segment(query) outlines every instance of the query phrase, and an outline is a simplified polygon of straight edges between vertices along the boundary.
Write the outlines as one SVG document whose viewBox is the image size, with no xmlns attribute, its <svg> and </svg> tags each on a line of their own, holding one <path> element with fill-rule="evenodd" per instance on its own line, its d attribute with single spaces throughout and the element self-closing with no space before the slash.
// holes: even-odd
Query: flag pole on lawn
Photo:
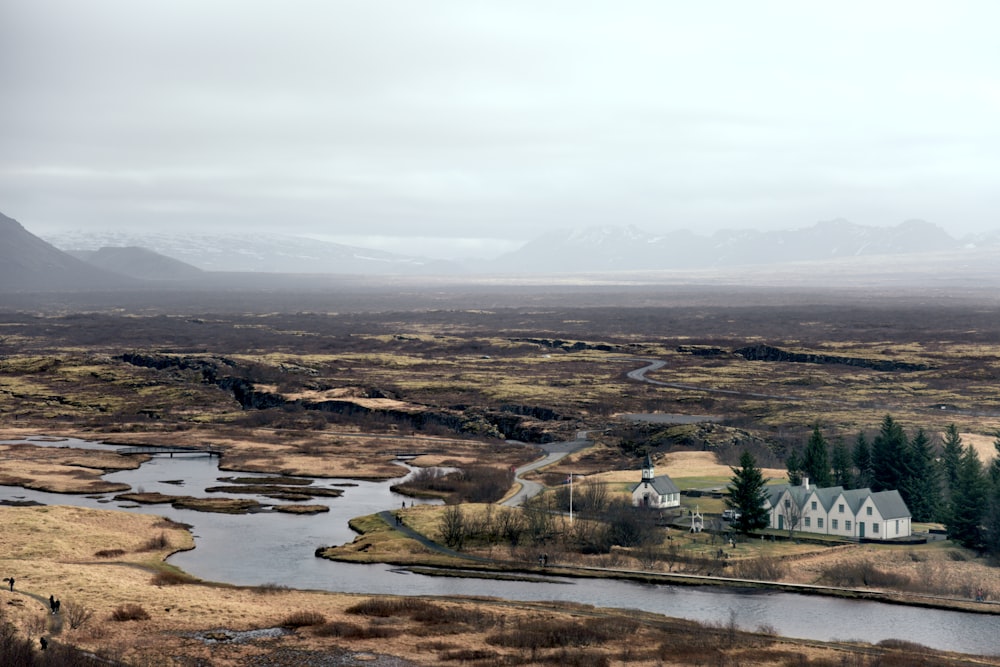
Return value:
<svg viewBox="0 0 1000 667">
<path fill-rule="evenodd" d="M 569 520 L 572 525 L 573 521 L 573 475 L 571 472 L 569 475 L 570 492 L 569 511 Z"/>
</svg>

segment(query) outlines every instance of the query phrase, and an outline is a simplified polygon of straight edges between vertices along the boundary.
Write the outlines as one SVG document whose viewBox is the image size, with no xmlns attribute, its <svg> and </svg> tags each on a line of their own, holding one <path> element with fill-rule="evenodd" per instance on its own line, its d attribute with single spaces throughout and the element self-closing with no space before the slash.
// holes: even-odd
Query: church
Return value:
<svg viewBox="0 0 1000 667">
<path fill-rule="evenodd" d="M 668 475 L 656 476 L 651 456 L 647 453 L 642 469 L 642 480 L 632 488 L 632 506 L 653 508 L 660 509 L 680 507 L 680 490 Z"/>
</svg>

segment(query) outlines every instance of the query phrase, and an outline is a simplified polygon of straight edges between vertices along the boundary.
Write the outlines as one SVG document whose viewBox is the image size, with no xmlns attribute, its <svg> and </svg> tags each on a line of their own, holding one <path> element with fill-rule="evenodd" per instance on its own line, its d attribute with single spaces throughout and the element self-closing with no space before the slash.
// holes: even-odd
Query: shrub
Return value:
<svg viewBox="0 0 1000 667">
<path fill-rule="evenodd" d="M 908 585 L 910 581 L 909 577 L 905 575 L 878 568 L 871 560 L 866 559 L 859 561 L 833 564 L 824 569 L 822 576 L 822 580 L 830 585 L 852 587 L 858 586 L 875 587 L 902 587 Z"/>
<path fill-rule="evenodd" d="M 289 591 L 290 587 L 286 585 L 269 582 L 268 583 L 262 584 L 253 588 L 253 591 L 258 594 L 265 595 L 269 595 L 281 593 Z"/>
<path fill-rule="evenodd" d="M 111 620 L 121 622 L 135 620 L 148 620 L 150 617 L 144 608 L 137 604 L 133 603 L 127 603 L 120 606 L 113 611 L 111 616 Z"/>
<path fill-rule="evenodd" d="M 137 550 L 140 551 L 156 551 L 164 549 L 170 546 L 170 540 L 163 531 L 156 536 L 151 538 Z"/>
<path fill-rule="evenodd" d="M 106 549 L 95 552 L 94 556 L 97 558 L 112 558 L 119 557 L 125 554 L 125 550 L 121 549 Z"/>
<path fill-rule="evenodd" d="M 313 631 L 315 635 L 322 637 L 334 637 L 348 639 L 382 639 L 392 637 L 401 633 L 398 629 L 380 625 L 363 626 L 348 622 L 336 621 L 316 626 Z"/>
<path fill-rule="evenodd" d="M 93 610 L 72 600 L 66 600 L 62 605 L 64 618 L 68 621 L 71 629 L 78 629 L 87 624 L 94 614 Z"/>
<path fill-rule="evenodd" d="M 323 625 L 326 621 L 325 617 L 319 612 L 307 610 L 302 610 L 291 614 L 281 621 L 280 626 L 288 628 L 297 628 L 311 626 Z"/>
<path fill-rule="evenodd" d="M 779 559 L 771 557 L 756 558 L 736 561 L 732 566 L 732 577 L 765 581 L 779 581 L 786 575 L 787 565 Z"/>
<path fill-rule="evenodd" d="M 192 579 L 188 576 L 179 572 L 171 570 L 166 570 L 156 574 L 151 580 L 152 584 L 157 586 L 172 585 L 181 585 L 191 583 Z"/>
<path fill-rule="evenodd" d="M 429 609 L 434 609 L 434 605 L 417 598 L 370 598 L 345 609 L 346 613 L 358 615 L 377 617 L 405 616 Z"/>
</svg>

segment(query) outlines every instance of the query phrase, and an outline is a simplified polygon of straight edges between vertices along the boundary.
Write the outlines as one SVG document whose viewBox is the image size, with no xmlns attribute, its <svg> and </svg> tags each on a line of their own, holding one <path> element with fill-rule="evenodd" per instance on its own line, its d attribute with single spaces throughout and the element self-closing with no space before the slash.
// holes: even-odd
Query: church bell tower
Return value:
<svg viewBox="0 0 1000 667">
<path fill-rule="evenodd" d="M 650 454 L 647 453 L 642 470 L 642 482 L 651 484 L 655 477 L 654 466 Z"/>
</svg>

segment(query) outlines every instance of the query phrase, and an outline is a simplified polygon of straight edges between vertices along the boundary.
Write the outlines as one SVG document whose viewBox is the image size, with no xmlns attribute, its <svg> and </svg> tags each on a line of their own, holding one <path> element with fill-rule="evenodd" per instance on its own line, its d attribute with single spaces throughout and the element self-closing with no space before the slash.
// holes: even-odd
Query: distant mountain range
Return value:
<svg viewBox="0 0 1000 667">
<path fill-rule="evenodd" d="M 79 232 L 46 236 L 53 245 L 79 255 L 107 247 L 142 247 L 206 271 L 305 273 L 437 275 L 476 274 L 517 274 L 712 269 L 886 255 L 899 255 L 1000 245 L 1000 233 L 959 240 L 950 236 L 939 226 L 914 219 L 892 227 L 868 227 L 837 219 L 799 229 L 775 231 L 723 230 L 707 236 L 685 231 L 654 235 L 634 227 L 600 227 L 550 232 L 499 258 L 468 263 L 440 261 L 297 237 L 274 235 L 188 235 L 138 232 L 124 233 Z"/>
<path fill-rule="evenodd" d="M 825 221 L 803 229 L 765 232 L 748 230 L 722 231 L 706 236 L 684 231 L 655 235 L 633 227 L 601 227 L 548 233 L 494 260 L 463 265 L 296 237 L 273 235 L 189 235 L 162 233 L 117 233 L 79 232 L 38 238 L 13 219 L 0 214 L 0 291 L 36 291 L 145 288 L 169 284 L 175 287 L 208 287 L 225 284 L 262 285 L 274 274 L 301 276 L 295 284 L 304 284 L 309 274 L 434 276 L 521 275 L 704 271 L 751 272 L 815 277 L 820 267 L 831 275 L 922 272 L 929 275 L 962 271 L 990 284 L 1000 276 L 996 261 L 1000 256 L 1000 233 L 957 240 L 932 223 L 913 220 L 888 228 L 860 226 L 844 220 Z"/>
<path fill-rule="evenodd" d="M 457 264 L 424 258 L 400 255 L 377 250 L 299 237 L 274 234 L 180 234 L 157 232 L 99 232 L 79 231 L 44 236 L 46 240 L 62 250 L 81 256 L 108 248 L 144 248 L 205 271 L 284 273 L 387 274 L 448 274 L 463 270 Z"/>
</svg>

